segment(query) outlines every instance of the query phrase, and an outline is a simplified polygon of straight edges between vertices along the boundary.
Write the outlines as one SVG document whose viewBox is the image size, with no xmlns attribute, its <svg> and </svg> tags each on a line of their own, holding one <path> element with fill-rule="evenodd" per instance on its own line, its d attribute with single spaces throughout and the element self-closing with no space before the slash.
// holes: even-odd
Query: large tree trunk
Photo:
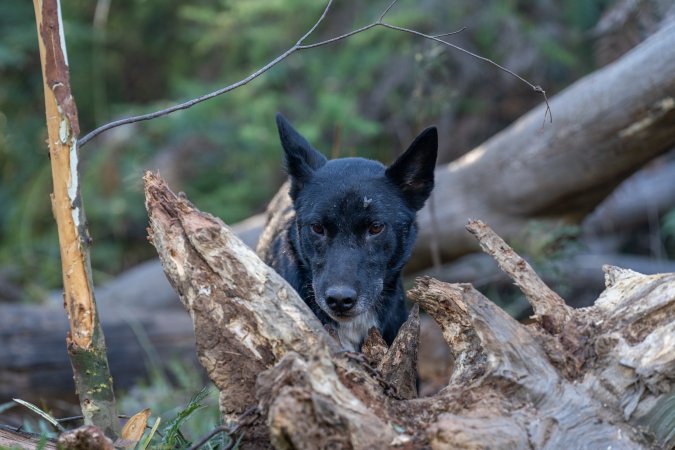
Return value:
<svg viewBox="0 0 675 450">
<path fill-rule="evenodd" d="M 420 278 L 409 296 L 439 324 L 456 362 L 449 385 L 433 397 L 415 399 L 411 383 L 419 319 L 413 313 L 390 349 L 370 334 L 365 355 L 336 351 L 337 345 L 290 286 L 268 267 L 219 220 L 196 209 L 183 197 L 174 195 L 157 176 L 146 173 L 146 204 L 150 218 L 151 235 L 167 275 L 193 320 L 196 331 L 198 356 L 221 393 L 221 410 L 231 417 L 257 407 L 257 417 L 245 436 L 248 447 L 290 449 L 340 448 L 528 449 L 667 448 L 675 444 L 672 432 L 675 370 L 675 274 L 647 276 L 612 267 L 606 269 L 608 287 L 594 307 L 572 310 L 537 277 L 529 265 L 481 222 L 471 222 L 467 227 L 525 293 L 535 312 L 534 324 L 521 325 L 468 284 L 445 284 L 429 278 Z"/>
<path fill-rule="evenodd" d="M 476 217 L 486 218 L 504 238 L 518 237 L 528 222 L 534 219 L 552 224 L 577 223 L 603 200 L 620 182 L 652 158 L 674 147 L 675 138 L 675 23 L 670 23 L 616 62 L 580 80 L 552 99 L 550 103 L 554 116 L 553 124 L 542 124 L 544 105 L 531 111 L 512 125 L 460 159 L 439 170 L 433 197 L 436 208 L 433 217 L 428 207 L 420 216 L 420 232 L 417 249 L 410 268 L 414 270 L 431 265 L 430 249 L 434 240 L 445 261 L 475 250 L 477 245 L 463 232 L 467 218 Z"/>
</svg>

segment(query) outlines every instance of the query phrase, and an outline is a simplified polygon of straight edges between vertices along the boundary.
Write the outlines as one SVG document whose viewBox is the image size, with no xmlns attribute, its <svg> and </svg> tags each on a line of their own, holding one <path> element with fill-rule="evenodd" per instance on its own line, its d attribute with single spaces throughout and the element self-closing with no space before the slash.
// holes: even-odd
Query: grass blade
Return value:
<svg viewBox="0 0 675 450">
<path fill-rule="evenodd" d="M 162 442 L 162 446 L 168 448 L 173 448 L 176 444 L 187 445 L 187 441 L 180 431 L 180 427 L 189 417 L 192 413 L 202 407 L 202 402 L 210 391 L 205 387 L 193 396 L 184 409 L 177 414 L 177 415 L 167 426 L 164 431 L 164 436 Z"/>
<path fill-rule="evenodd" d="M 150 432 L 142 444 L 140 444 L 137 448 L 137 450 L 146 450 L 152 438 L 156 432 L 161 421 L 161 417 L 157 417 L 157 418 Z"/>
<path fill-rule="evenodd" d="M 54 426 L 61 432 L 66 431 L 64 427 L 58 422 L 58 420 L 35 405 L 29 402 L 19 399 L 13 399 L 13 401 L 22 405 L 34 412 L 42 417 Z"/>
</svg>

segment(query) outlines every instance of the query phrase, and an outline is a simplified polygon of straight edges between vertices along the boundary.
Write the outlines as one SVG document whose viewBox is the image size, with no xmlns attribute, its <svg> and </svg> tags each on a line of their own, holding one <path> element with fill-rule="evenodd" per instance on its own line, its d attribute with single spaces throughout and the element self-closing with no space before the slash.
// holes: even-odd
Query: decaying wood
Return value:
<svg viewBox="0 0 675 450">
<path fill-rule="evenodd" d="M 417 373 L 417 367 L 418 345 L 420 329 L 419 307 L 416 304 L 411 310 L 408 318 L 399 331 L 397 336 L 388 350 L 383 356 L 377 367 L 386 382 L 395 387 L 397 393 L 401 398 L 410 399 L 417 397 L 416 379 Z"/>
<path fill-rule="evenodd" d="M 337 350 L 337 345 L 295 291 L 275 272 L 261 261 L 250 248 L 243 244 L 221 220 L 199 211 L 186 199 L 171 192 L 158 176 L 146 171 L 145 180 L 146 206 L 150 220 L 149 237 L 158 251 L 167 276 L 193 320 L 198 357 L 211 379 L 220 390 L 220 409 L 228 419 L 234 419 L 248 409 L 255 398 L 255 379 L 257 374 L 272 367 L 290 350 L 305 355 L 320 349 Z M 256 433 L 252 438 L 261 439 Z"/>
<path fill-rule="evenodd" d="M 556 117 L 554 123 L 541 127 L 542 110 L 531 112 L 496 136 L 471 152 L 461 160 L 438 168 L 436 175 L 435 209 L 438 223 L 444 225 L 434 232 L 429 210 L 421 211 L 418 241 L 407 269 L 409 274 L 430 268 L 431 261 L 430 243 L 435 232 L 443 262 L 447 262 L 478 249 L 474 239 L 464 229 L 469 217 L 480 217 L 507 239 L 517 238 L 533 219 L 554 225 L 562 221 L 573 222 L 578 220 L 615 185 L 639 168 L 646 160 L 675 147 L 675 110 L 670 99 L 675 97 L 673 76 L 675 58 L 669 57 L 675 47 L 674 26 L 670 25 L 607 68 L 589 75 L 567 90 L 552 98 L 551 103 Z M 667 210 L 675 193 L 672 163 L 655 167 L 638 181 L 631 183 L 619 197 L 628 201 L 625 191 L 642 193 L 627 204 L 612 200 L 588 220 L 589 231 L 605 235 L 609 232 L 646 222 L 646 205 L 652 211 Z M 127 290 L 131 283 L 120 283 L 120 295 L 140 305 L 157 297 L 164 298 L 169 288 L 157 261 L 152 271 L 143 275 L 157 287 L 151 295 L 140 289 Z M 259 214 L 231 227 L 246 244 L 254 248 L 265 225 L 266 215 Z M 12 338 L 31 348 L 39 348 L 39 336 L 15 334 Z M 549 176 L 561 167 L 566 169 L 564 175 Z M 514 170 L 502 169 L 501 161 L 509 162 Z M 634 73 L 628 78 L 622 78 L 621 74 L 628 71 Z M 33 384 L 36 393 L 45 385 Z"/>
<path fill-rule="evenodd" d="M 500 237 L 482 222 L 478 220 L 470 220 L 466 227 L 468 231 L 476 237 L 483 251 L 492 256 L 497 262 L 500 268 L 510 277 L 526 296 L 533 309 L 538 320 L 542 322 L 545 317 L 549 316 L 556 333 L 560 331 L 571 315 L 571 309 L 559 295 L 553 291 L 542 281 L 529 264 L 519 255 Z"/>
<path fill-rule="evenodd" d="M 58 443 L 58 448 L 65 450 L 114 450 L 113 442 L 98 428 L 90 425 L 86 425 L 63 433 L 59 436 Z"/>
<path fill-rule="evenodd" d="M 147 204 L 151 221 L 151 234 L 171 282 L 175 286 L 196 327 L 197 353 L 221 392 L 221 407 L 226 414 L 257 403 L 261 417 L 254 427 L 258 445 L 285 449 L 336 448 L 422 448 L 445 449 L 515 448 L 532 449 L 632 449 L 670 447 L 675 443 L 672 428 L 673 381 L 675 377 L 675 275 L 646 276 L 609 267 L 607 289 L 594 307 L 577 310 L 549 307 L 551 322 L 537 321 L 527 326 L 517 322 L 468 284 L 445 284 L 430 278 L 421 278 L 408 296 L 437 321 L 455 359 L 453 374 L 446 388 L 431 398 L 405 399 L 400 386 L 396 364 L 411 359 L 417 316 L 413 314 L 390 350 L 371 335 L 368 355 L 340 351 L 301 300 L 217 219 L 196 210 L 185 198 L 173 195 L 157 177 L 147 174 L 146 179 Z M 541 282 L 522 275 L 517 263 L 510 273 L 537 302 L 543 301 L 535 289 Z M 496 259 L 516 257 L 510 248 L 497 246 L 491 250 Z M 478 233 L 479 239 L 492 239 L 491 233 Z M 374 368 L 373 357 L 382 359 Z M 550 323 L 564 325 L 552 330 Z"/>
<path fill-rule="evenodd" d="M 444 329 L 451 343 L 458 343 L 460 348 L 449 389 L 475 387 L 471 391 L 482 400 L 498 401 L 499 408 L 493 409 L 490 403 L 473 405 L 467 412 L 456 416 L 493 417 L 497 419 L 495 432 L 481 438 L 474 436 L 474 442 L 487 444 L 490 439 L 499 439 L 493 448 L 508 448 L 514 434 L 501 435 L 499 430 L 508 425 L 522 438 L 529 437 L 516 447 L 531 445 L 535 448 L 597 448 L 601 445 L 610 445 L 614 448 L 640 448 L 638 434 L 622 424 L 611 411 L 607 411 L 600 402 L 589 399 L 586 391 L 563 377 L 553 365 L 546 346 L 539 341 L 539 336 L 518 323 L 469 285 L 449 285 L 424 277 L 411 292 L 411 298 L 421 304 L 436 303 L 447 303 L 449 311 L 462 322 L 462 327 L 454 330 L 449 320 L 450 329 Z M 459 424 L 450 425 L 450 430 L 462 428 L 469 417 L 457 417 Z M 438 436 L 448 434 L 444 426 L 436 424 Z M 617 434 L 626 436 L 626 442 L 616 438 Z M 478 427 L 476 433 L 484 433 L 486 428 Z M 452 448 L 455 443 L 450 441 L 447 448 Z"/>
<path fill-rule="evenodd" d="M 64 304 L 70 323 L 70 329 L 66 338 L 68 353 L 85 423 L 100 426 L 108 436 L 115 438 L 120 430 L 107 358 L 103 332 L 100 326 L 94 296 L 89 255 L 90 238 L 88 233 L 79 183 L 77 139 L 79 132 L 76 104 L 71 92 L 66 48 L 59 0 L 34 0 L 45 100 L 49 150 L 53 181 L 52 208 L 57 225 L 64 287 Z"/>
<path fill-rule="evenodd" d="M 337 371 L 343 370 L 342 376 L 357 382 L 365 380 L 367 375 L 356 367 L 345 368 L 345 360 L 339 360 L 339 365 L 323 350 L 308 356 L 290 353 L 276 366 L 260 375 L 257 395 L 270 432 L 271 443 L 276 448 L 298 449 L 335 448 L 349 448 L 360 449 L 387 448 L 396 440 L 398 433 L 388 422 L 369 408 L 363 398 L 373 398 L 368 394 L 350 390 Z"/>
<path fill-rule="evenodd" d="M 361 351 L 371 363 L 377 365 L 384 357 L 388 350 L 388 346 L 379 331 L 376 327 L 371 327 L 362 346 Z"/>
</svg>

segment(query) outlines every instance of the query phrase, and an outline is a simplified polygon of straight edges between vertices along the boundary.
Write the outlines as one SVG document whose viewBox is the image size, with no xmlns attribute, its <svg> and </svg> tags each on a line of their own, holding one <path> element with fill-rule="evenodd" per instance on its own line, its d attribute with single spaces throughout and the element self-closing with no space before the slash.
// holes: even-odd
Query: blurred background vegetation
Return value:
<svg viewBox="0 0 675 450">
<path fill-rule="evenodd" d="M 183 190 L 199 207 L 233 223 L 261 210 L 284 178 L 274 122 L 275 111 L 282 111 L 321 150 L 332 156 L 359 155 L 388 161 L 401 151 L 421 128 L 435 122 L 441 131 L 441 159 L 448 162 L 485 140 L 541 100 L 513 77 L 451 49 L 392 30 L 374 29 L 332 45 L 297 53 L 245 87 L 172 116 L 111 130 L 82 148 L 83 197 L 93 241 L 92 264 L 98 283 L 155 254 L 146 241 L 141 177 L 143 169 L 158 169 L 176 190 Z M 71 0 L 62 4 L 72 81 L 83 132 L 122 116 L 152 111 L 238 81 L 289 47 L 316 21 L 325 3 L 305 0 L 198 0 L 177 3 L 154 0 Z M 60 287 L 59 249 L 50 204 L 51 178 L 47 155 L 41 77 L 32 3 L 16 0 L 0 1 L 0 280 L 7 298 L 39 299 L 46 290 Z M 550 96 L 595 67 L 590 32 L 610 1 L 569 0 L 449 2 L 438 0 L 400 1 L 387 17 L 391 23 L 431 33 L 468 29 L 448 40 L 494 60 L 547 89 Z M 357 0 L 340 0 L 309 42 L 327 38 L 373 21 L 389 2 Z"/>
<path fill-rule="evenodd" d="M 403 33 L 376 28 L 331 45 L 296 53 L 245 87 L 170 116 L 113 129 L 93 140 L 81 152 L 82 191 L 93 244 L 91 253 L 95 282 L 99 284 L 156 254 L 146 238 L 147 218 L 143 204 L 142 170 L 158 170 L 175 190 L 183 190 L 199 208 L 233 223 L 261 211 L 285 178 L 273 115 L 281 110 L 315 146 L 331 157 L 357 155 L 391 161 L 421 129 L 435 122 L 440 131 L 440 162 L 449 162 L 486 140 L 540 102 L 542 98 L 513 77 L 457 51 Z M 62 2 L 72 82 L 83 134 L 113 119 L 157 110 L 236 82 L 289 48 L 318 18 L 326 3 L 307 0 L 192 0 L 178 3 L 156 0 L 71 0 Z M 32 3 L 20 0 L 2 0 L 0 10 L 0 301 L 38 301 L 61 284 L 58 240 L 50 206 L 51 176 L 47 150 L 42 83 Z M 598 21 L 614 8 L 631 2 L 604 0 L 492 0 L 488 1 L 400 0 L 386 21 L 432 34 L 468 28 L 447 40 L 499 63 L 546 89 L 550 97 L 632 46 L 616 50 L 598 45 Z M 205 383 L 196 369 L 177 363 L 168 368 L 150 367 L 150 378 L 123 397 L 121 411 L 135 412 L 151 404 L 167 424 Z M 307 43 L 328 38 L 375 21 L 390 0 L 337 0 L 327 18 Z M 660 252 L 660 257 L 675 258 L 675 210 L 660 216 L 620 244 L 625 252 Z M 539 232 L 535 222 L 531 231 L 539 237 L 539 248 L 529 247 L 533 264 L 555 278 L 554 263 L 575 253 L 578 228 Z M 485 282 L 478 285 L 515 315 L 526 313 L 515 292 Z M 209 405 L 194 422 L 193 436 L 201 435 L 218 421 L 213 392 L 204 402 Z M 638 3 L 649 5 L 673 0 L 644 0 Z M 564 294 L 564 283 L 553 286 Z"/>
</svg>

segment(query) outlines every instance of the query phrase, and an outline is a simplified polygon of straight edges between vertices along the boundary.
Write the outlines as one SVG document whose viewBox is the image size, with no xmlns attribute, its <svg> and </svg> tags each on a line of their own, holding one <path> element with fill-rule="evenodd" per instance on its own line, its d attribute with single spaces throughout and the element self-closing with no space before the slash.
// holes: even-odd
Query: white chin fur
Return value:
<svg viewBox="0 0 675 450">
<path fill-rule="evenodd" d="M 360 346 L 367 335 L 369 329 L 374 326 L 378 326 L 375 314 L 371 311 L 367 311 L 349 320 L 342 320 L 337 323 L 337 335 L 344 349 L 350 351 L 360 351 Z"/>
</svg>

